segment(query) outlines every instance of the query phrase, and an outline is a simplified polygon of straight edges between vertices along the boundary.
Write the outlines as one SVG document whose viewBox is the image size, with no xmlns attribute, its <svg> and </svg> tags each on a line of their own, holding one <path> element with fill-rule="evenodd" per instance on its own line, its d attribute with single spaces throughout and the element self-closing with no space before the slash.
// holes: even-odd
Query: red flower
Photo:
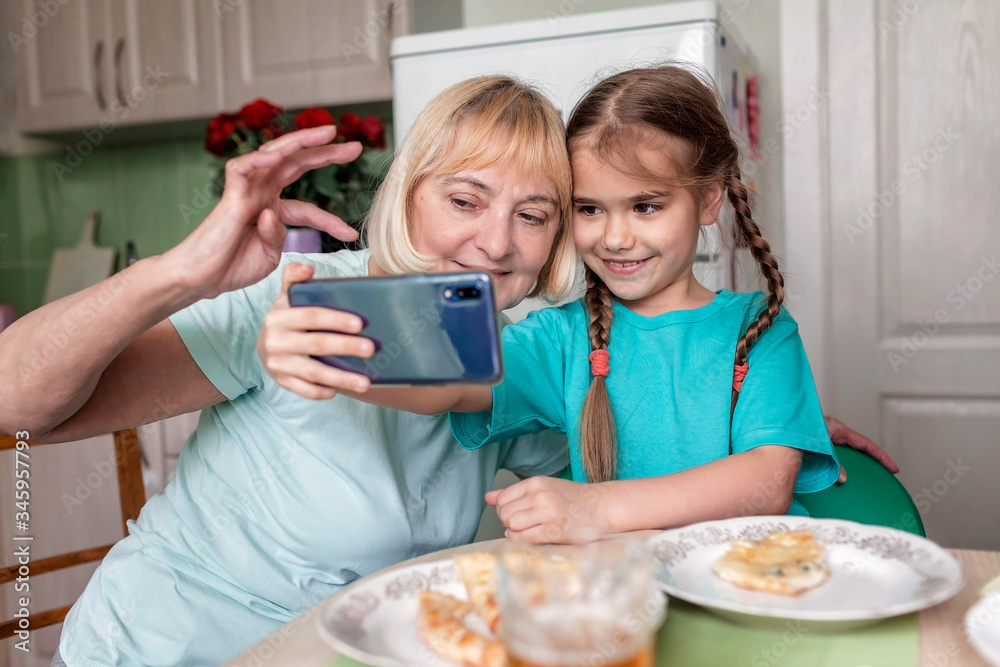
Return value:
<svg viewBox="0 0 1000 667">
<path fill-rule="evenodd" d="M 341 115 L 338 127 L 338 137 L 346 141 L 360 141 L 363 137 L 361 130 L 361 120 L 359 116 L 352 112 L 346 112 Z"/>
<path fill-rule="evenodd" d="M 238 117 L 231 114 L 221 113 L 211 120 L 206 129 L 205 147 L 208 151 L 217 156 L 222 157 L 232 144 L 231 139 L 232 135 L 237 129 Z"/>
<path fill-rule="evenodd" d="M 321 108 L 309 108 L 295 116 L 295 124 L 297 128 L 301 129 L 319 127 L 334 124 L 334 120 L 329 112 Z"/>
<path fill-rule="evenodd" d="M 238 113 L 239 118 L 246 127 L 251 130 L 261 130 L 272 125 L 277 117 L 283 110 L 279 107 L 262 98 L 258 99 L 242 107 Z"/>
<path fill-rule="evenodd" d="M 386 148 L 385 135 L 385 126 L 379 118 L 372 116 L 367 116 L 361 123 L 360 133 L 369 146 L 375 149 L 380 150 Z"/>
</svg>

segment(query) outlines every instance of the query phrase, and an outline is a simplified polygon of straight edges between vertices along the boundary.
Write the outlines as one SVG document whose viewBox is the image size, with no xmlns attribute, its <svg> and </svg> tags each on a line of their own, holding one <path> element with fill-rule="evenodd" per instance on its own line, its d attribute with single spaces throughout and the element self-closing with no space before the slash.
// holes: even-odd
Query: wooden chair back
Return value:
<svg viewBox="0 0 1000 667">
<path fill-rule="evenodd" d="M 127 536 L 127 520 L 136 520 L 146 499 L 142 473 L 142 459 L 137 429 L 132 428 L 114 432 L 114 446 L 122 521 L 123 535 Z M 85 549 L 30 562 L 30 577 L 103 559 L 114 544 L 108 544 L 103 546 Z M 33 630 L 62 622 L 72 605 L 33 614 L 28 617 L 29 627 Z M 19 618 L 0 623 L 0 639 L 12 637 L 18 629 Z M 18 577 L 19 563 L 0 570 L 0 585 L 13 581 Z M 0 450 L 16 450 L 18 439 L 11 436 L 0 435 Z M 28 441 L 29 448 L 46 445 Z"/>
</svg>

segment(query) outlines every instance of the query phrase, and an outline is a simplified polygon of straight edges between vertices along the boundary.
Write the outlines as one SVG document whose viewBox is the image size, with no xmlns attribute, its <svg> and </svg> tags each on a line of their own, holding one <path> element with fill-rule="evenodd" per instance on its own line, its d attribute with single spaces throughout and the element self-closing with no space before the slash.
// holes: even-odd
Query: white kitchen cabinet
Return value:
<svg viewBox="0 0 1000 667">
<path fill-rule="evenodd" d="M 24 39 L 18 42 L 19 122 L 21 132 L 46 133 L 101 127 L 106 132 L 118 126 L 210 117 L 224 110 L 234 111 L 256 97 L 265 97 L 284 107 L 325 106 L 387 100 L 393 95 L 388 52 L 391 38 L 411 30 L 407 0 L 54 0 L 18 0 L 22 15 L 29 18 L 23 26 Z"/>
<path fill-rule="evenodd" d="M 409 33 L 408 1 L 404 0 L 238 0 L 228 0 L 231 10 L 222 14 L 225 50 L 226 107 L 235 109 L 257 97 L 264 97 L 283 107 L 344 104 L 392 99 L 389 59 L 391 37 Z"/>
<path fill-rule="evenodd" d="M 23 0 L 18 4 L 22 11 L 14 30 L 15 40 L 13 44 L 19 68 L 18 112 L 20 129 L 25 132 L 99 125 L 102 114 L 108 111 L 109 46 L 107 36 L 107 0 L 79 0 L 65 4 L 43 0 Z"/>
<path fill-rule="evenodd" d="M 155 3 L 136 0 L 24 0 L 24 11 L 37 27 L 37 33 L 25 44 L 19 72 L 19 126 L 23 132 L 49 132 L 98 127 L 107 133 L 116 126 L 206 116 L 218 111 L 222 103 L 222 85 L 219 64 L 220 34 L 212 3 L 199 0 L 169 0 Z"/>
<path fill-rule="evenodd" d="M 110 0 L 111 33 L 114 39 L 111 52 L 114 88 L 110 93 L 123 108 L 129 108 L 123 122 L 134 123 L 181 119 L 216 114 L 223 104 L 220 55 L 220 31 L 213 2 L 202 0 L 175 0 L 152 2 L 141 0 Z"/>
</svg>

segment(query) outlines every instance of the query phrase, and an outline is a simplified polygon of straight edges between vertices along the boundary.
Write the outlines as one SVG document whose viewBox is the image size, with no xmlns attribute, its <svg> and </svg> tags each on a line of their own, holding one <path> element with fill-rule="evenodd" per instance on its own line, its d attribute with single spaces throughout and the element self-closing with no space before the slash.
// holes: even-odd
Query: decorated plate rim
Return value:
<svg viewBox="0 0 1000 667">
<path fill-rule="evenodd" d="M 444 558 L 394 567 L 387 571 L 359 579 L 332 596 L 316 620 L 317 629 L 321 637 L 343 655 L 376 667 L 413 667 L 419 663 L 415 661 L 402 661 L 395 658 L 368 653 L 331 630 L 330 623 L 353 623 L 359 626 L 382 605 L 386 597 L 398 599 L 416 596 L 419 592 L 440 584 L 446 584 L 460 581 L 458 570 L 453 558 Z M 454 665 L 458 664 L 436 655 L 441 664 Z M 373 586 L 384 591 L 379 595 L 372 591 Z M 342 618 L 332 618 L 339 613 Z"/>
<path fill-rule="evenodd" d="M 961 590 L 965 582 L 964 571 L 956 558 L 940 546 L 924 537 L 887 527 L 859 523 L 848 520 L 779 515 L 775 516 L 740 517 L 702 522 L 679 528 L 669 529 L 650 537 L 648 542 L 660 567 L 657 577 L 658 585 L 670 595 L 700 606 L 757 616 L 797 620 L 833 622 L 889 618 L 929 608 L 949 599 Z M 919 564 L 910 568 L 931 581 L 941 579 L 942 583 L 932 594 L 909 601 L 879 608 L 831 611 L 772 607 L 702 595 L 668 583 L 663 580 L 663 570 L 680 561 L 697 548 L 716 545 L 736 539 L 759 539 L 774 530 L 795 530 L 803 528 L 825 531 L 843 531 L 843 540 L 834 544 L 851 544 L 865 548 L 865 542 L 860 545 L 849 541 L 847 531 L 852 531 L 860 537 L 888 537 L 919 547 L 918 551 L 910 551 L 911 559 L 922 559 L 921 553 L 946 562 L 950 576 L 937 576 L 916 569 L 931 569 Z M 876 543 L 869 542 L 866 546 L 870 549 L 877 549 L 874 555 L 891 559 L 891 554 L 878 553 Z M 711 532 L 709 539 L 695 537 L 701 531 Z M 674 548 L 672 553 L 666 551 L 665 544 L 670 544 Z M 727 531 L 742 530 L 738 535 Z M 697 543 L 690 547 L 686 540 Z M 714 544 L 705 544 L 709 540 L 714 540 Z"/>
</svg>

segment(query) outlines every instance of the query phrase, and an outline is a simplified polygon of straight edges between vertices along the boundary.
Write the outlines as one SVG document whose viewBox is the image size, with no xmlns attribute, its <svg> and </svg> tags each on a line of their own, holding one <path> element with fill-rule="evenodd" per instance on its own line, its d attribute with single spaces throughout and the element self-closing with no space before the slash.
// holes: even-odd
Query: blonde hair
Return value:
<svg viewBox="0 0 1000 667">
<path fill-rule="evenodd" d="M 423 178 L 432 174 L 453 174 L 463 170 L 484 168 L 510 160 L 514 166 L 517 178 L 544 176 L 555 185 L 560 205 L 559 227 L 548 257 L 529 296 L 539 296 L 552 300 L 564 298 L 572 289 L 576 273 L 576 252 L 568 228 L 572 203 L 572 179 L 562 120 L 552 103 L 534 88 L 507 76 L 482 76 L 466 80 L 443 91 L 422 110 L 400 148 L 376 197 L 366 224 L 366 241 L 376 264 L 389 274 L 425 272 L 432 266 L 432 259 L 418 253 L 409 234 L 410 205 L 414 191 Z"/>
</svg>

